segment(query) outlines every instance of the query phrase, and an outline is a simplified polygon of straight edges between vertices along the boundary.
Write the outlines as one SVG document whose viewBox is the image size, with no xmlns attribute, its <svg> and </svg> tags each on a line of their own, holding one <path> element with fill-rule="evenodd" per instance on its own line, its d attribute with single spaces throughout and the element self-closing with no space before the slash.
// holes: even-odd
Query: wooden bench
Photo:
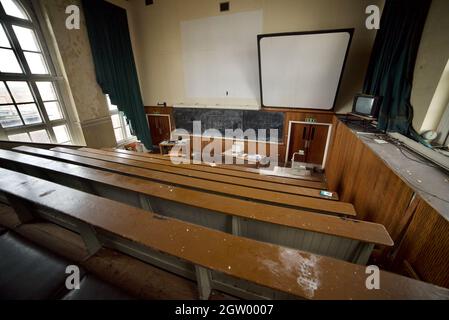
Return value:
<svg viewBox="0 0 449 320">
<path fill-rule="evenodd" d="M 255 201 L 274 204 L 296 208 L 301 208 L 318 212 L 323 212 L 341 215 L 355 216 L 356 212 L 352 204 L 338 201 L 327 200 L 309 197 L 288 194 L 234 185 L 173 174 L 155 171 L 133 166 L 121 164 L 119 159 L 116 163 L 113 158 L 107 161 L 65 153 L 27 147 L 16 147 L 14 150 L 27 153 L 94 167 L 106 170 L 153 180 L 174 185 L 203 190 L 210 192 L 219 193 L 239 198 L 249 199 Z"/>
<path fill-rule="evenodd" d="M 268 297 L 275 298 L 288 295 L 309 299 L 449 299 L 449 290 L 387 272 L 380 271 L 380 290 L 369 290 L 366 286 L 367 275 L 365 267 L 338 260 L 280 246 L 269 244 L 227 234 L 219 231 L 152 214 L 146 211 L 30 176 L 5 169 L 0 169 L 0 193 L 4 195 L 23 223 L 30 222 L 36 214 L 42 217 L 67 221 L 82 235 L 90 253 L 95 253 L 103 246 L 111 247 L 146 261 L 197 279 L 200 298 L 207 299 L 212 288 L 243 297 Z"/>
<path fill-rule="evenodd" d="M 213 165 L 205 163 L 194 164 L 191 159 L 191 164 L 180 164 L 179 166 L 188 167 L 189 169 L 221 174 L 226 175 L 251 179 L 263 181 L 274 182 L 287 185 L 301 186 L 318 189 L 327 189 L 326 183 L 316 178 L 304 177 L 298 179 L 261 175 L 258 169 L 253 169 L 235 165 Z M 162 156 L 158 154 L 129 151 L 123 149 L 103 148 L 100 150 L 112 152 L 116 154 L 122 154 L 137 157 L 132 159 L 142 158 L 151 159 L 157 163 L 173 164 L 170 156 Z M 94 152 L 99 149 L 85 148 L 79 148 L 79 150 L 84 150 Z M 177 157 L 172 157 L 180 163 L 183 158 Z"/>
<path fill-rule="evenodd" d="M 241 236 L 304 250 L 362 264 L 367 262 L 374 245 L 392 246 L 393 243 L 385 227 L 379 224 L 336 217 L 237 199 L 179 187 L 175 188 L 137 178 L 110 173 L 100 170 L 0 149 L 0 161 L 6 168 L 12 168 L 71 187 L 149 210 L 161 214 Z"/>
<path fill-rule="evenodd" d="M 331 197 L 327 197 L 320 194 L 320 190 L 311 188 L 287 185 L 266 181 L 262 181 L 239 177 L 226 175 L 219 173 L 213 173 L 202 170 L 198 170 L 198 166 L 191 166 L 187 165 L 181 166 L 168 161 L 160 161 L 161 163 L 156 162 L 152 159 L 101 150 L 84 148 L 77 150 L 73 150 L 61 147 L 51 149 L 53 151 L 62 152 L 77 155 L 108 161 L 115 161 L 123 164 L 127 164 L 152 170 L 163 172 L 204 179 L 214 181 L 260 189 L 298 195 L 325 199 L 338 200 L 337 192 L 333 192 Z M 195 169 L 190 168 L 195 167 Z"/>
</svg>

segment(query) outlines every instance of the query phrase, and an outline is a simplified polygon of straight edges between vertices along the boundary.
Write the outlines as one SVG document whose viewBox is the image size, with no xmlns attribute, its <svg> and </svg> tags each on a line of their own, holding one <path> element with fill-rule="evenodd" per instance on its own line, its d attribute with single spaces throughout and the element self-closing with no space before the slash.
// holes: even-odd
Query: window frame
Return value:
<svg viewBox="0 0 449 320">
<path fill-rule="evenodd" d="M 17 60 L 22 69 L 22 73 L 14 73 L 0 72 L 0 80 L 5 82 L 10 81 L 25 81 L 29 87 L 35 103 L 38 109 L 42 122 L 34 124 L 25 124 L 18 126 L 3 128 L 0 124 L 0 139 L 7 140 L 9 135 L 24 133 L 41 130 L 46 130 L 49 138 L 49 143 L 58 143 L 54 132 L 53 127 L 61 125 L 66 125 L 67 131 L 70 136 L 70 141 L 73 145 L 74 141 L 65 102 L 61 94 L 61 90 L 60 86 L 64 78 L 59 76 L 51 54 L 47 44 L 47 40 L 42 31 L 39 21 L 31 4 L 26 1 L 16 0 L 16 3 L 21 6 L 28 18 L 27 20 L 12 16 L 8 16 L 0 4 L 0 27 L 4 30 L 9 41 L 12 49 Z M 24 53 L 25 52 L 34 52 L 29 50 L 22 50 L 18 39 L 14 31 L 13 26 L 17 26 L 27 28 L 33 30 L 37 41 L 40 47 L 43 58 L 49 74 L 32 74 Z M 62 118 L 55 120 L 50 120 L 42 98 L 36 83 L 40 81 L 52 83 L 56 97 L 56 101 L 58 102 Z M 17 105 L 9 89 L 8 90 L 13 100 L 12 104 L 17 110 Z M 21 119 L 23 117 L 19 114 Z"/>
<path fill-rule="evenodd" d="M 126 126 L 128 125 L 126 122 L 125 117 L 126 117 L 123 112 L 119 110 L 117 106 L 111 103 L 108 95 L 106 95 L 106 101 L 111 119 L 114 135 L 117 145 L 118 146 L 126 144 L 137 140 L 137 137 L 131 134 L 129 136 L 127 133 Z M 115 135 L 115 128 L 113 123 L 112 118 L 113 115 L 117 115 L 119 119 L 121 132 L 122 134 L 123 139 L 118 141 Z"/>
</svg>

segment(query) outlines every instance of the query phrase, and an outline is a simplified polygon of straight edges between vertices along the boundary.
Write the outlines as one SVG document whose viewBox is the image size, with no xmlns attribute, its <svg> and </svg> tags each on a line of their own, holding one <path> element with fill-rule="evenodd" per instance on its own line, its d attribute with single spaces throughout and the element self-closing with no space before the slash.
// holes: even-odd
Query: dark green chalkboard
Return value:
<svg viewBox="0 0 449 320">
<path fill-rule="evenodd" d="M 203 134 L 206 129 L 217 129 L 224 137 L 226 128 L 231 130 L 241 129 L 244 131 L 248 129 L 254 129 L 257 134 L 258 129 L 265 129 L 267 138 L 269 141 L 269 129 L 278 129 L 278 137 L 277 141 L 281 141 L 283 136 L 284 112 L 276 112 L 245 110 L 201 108 L 174 108 L 174 116 L 176 128 L 184 129 L 191 133 L 193 129 L 193 121 L 201 121 L 201 130 Z"/>
</svg>

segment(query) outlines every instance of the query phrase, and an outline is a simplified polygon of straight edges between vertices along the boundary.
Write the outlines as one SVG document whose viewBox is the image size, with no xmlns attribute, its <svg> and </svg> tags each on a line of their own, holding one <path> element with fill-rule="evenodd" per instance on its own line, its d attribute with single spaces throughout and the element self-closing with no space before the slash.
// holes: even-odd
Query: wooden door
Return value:
<svg viewBox="0 0 449 320">
<path fill-rule="evenodd" d="M 308 138 L 310 131 L 310 125 L 301 123 L 291 123 L 290 139 L 288 157 L 285 161 L 291 161 L 293 153 L 297 152 L 301 150 L 304 152 L 304 155 L 295 155 L 295 161 L 306 162 L 306 150 Z"/>
<path fill-rule="evenodd" d="M 307 152 L 306 153 L 306 161 L 304 162 L 321 165 L 323 161 L 328 135 L 329 125 L 310 125 L 309 131 Z"/>
<path fill-rule="evenodd" d="M 160 142 L 170 139 L 170 133 L 171 131 L 169 117 L 164 115 L 152 115 L 147 115 L 153 146 L 158 146 Z"/>
</svg>

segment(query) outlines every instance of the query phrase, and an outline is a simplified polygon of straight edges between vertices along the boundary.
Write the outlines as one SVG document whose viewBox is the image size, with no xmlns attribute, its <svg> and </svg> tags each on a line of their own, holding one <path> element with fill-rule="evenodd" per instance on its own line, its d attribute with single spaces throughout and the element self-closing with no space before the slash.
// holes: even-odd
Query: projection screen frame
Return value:
<svg viewBox="0 0 449 320">
<path fill-rule="evenodd" d="M 282 108 L 296 110 L 294 109 L 319 110 L 326 111 L 325 109 L 319 109 L 311 108 L 306 106 L 302 107 L 278 106 L 265 106 L 263 100 L 262 68 L 261 61 L 261 47 L 260 43 L 263 38 L 274 37 L 288 36 L 303 35 L 320 34 L 333 33 L 341 33 L 345 32 L 349 34 L 349 39 L 344 58 L 338 82 L 337 88 L 332 106 L 332 107 L 326 110 L 331 112 L 335 107 L 336 100 L 340 89 L 342 77 L 345 70 L 347 60 L 355 28 L 344 28 L 342 29 L 333 29 L 319 30 L 305 31 L 289 32 L 275 33 L 261 34 L 257 36 L 258 56 L 259 80 L 260 94 L 261 108 L 276 108 L 280 109 Z"/>
</svg>

